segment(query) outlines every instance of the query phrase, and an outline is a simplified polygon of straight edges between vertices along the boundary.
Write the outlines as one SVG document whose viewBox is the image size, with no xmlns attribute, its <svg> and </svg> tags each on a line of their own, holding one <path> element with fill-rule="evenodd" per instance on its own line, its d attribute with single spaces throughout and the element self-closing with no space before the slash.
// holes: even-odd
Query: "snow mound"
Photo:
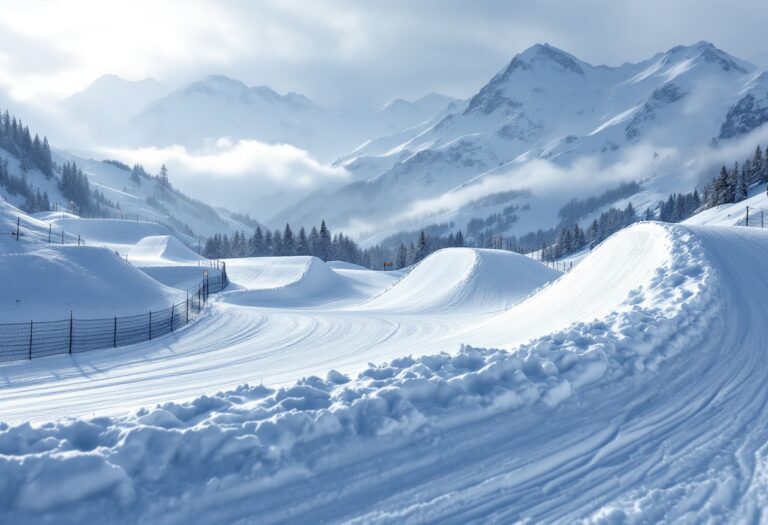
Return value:
<svg viewBox="0 0 768 525">
<path fill-rule="evenodd" d="M 0 255 L 0 288 L 3 292 L 0 296 L 1 322 L 17 322 L 57 320 L 68 318 L 71 310 L 76 318 L 100 318 L 140 314 L 149 310 L 165 308 L 179 300 L 179 291 L 164 286 L 106 248 L 90 246 L 53 245 L 24 253 L 6 254 Z"/>
<path fill-rule="evenodd" d="M 523 255 L 503 251 L 468 248 L 447 248 L 430 255 L 393 286 L 364 305 L 364 309 L 409 313 L 446 313 L 489 312 L 504 309 L 518 302 L 536 289 L 557 278 L 561 274 Z"/>
<path fill-rule="evenodd" d="M 152 266 L 175 265 L 181 264 L 190 265 L 197 265 L 201 258 L 202 257 L 182 243 L 179 239 L 172 235 L 157 235 L 145 237 L 135 244 L 128 254 L 129 260 L 138 266 Z"/>
<path fill-rule="evenodd" d="M 227 301 L 236 304 L 258 306 L 288 306 L 309 305 L 340 298 L 349 295 L 351 291 L 344 281 L 320 259 L 310 256 L 295 256 L 291 257 L 262 257 L 233 259 L 227 260 L 227 272 L 231 283 L 237 285 L 242 289 L 228 294 Z"/>
</svg>

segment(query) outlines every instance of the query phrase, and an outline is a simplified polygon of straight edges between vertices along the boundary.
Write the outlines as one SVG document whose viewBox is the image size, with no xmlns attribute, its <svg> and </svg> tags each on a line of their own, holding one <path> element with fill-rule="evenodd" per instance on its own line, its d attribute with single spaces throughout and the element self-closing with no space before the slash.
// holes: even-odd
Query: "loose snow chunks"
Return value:
<svg viewBox="0 0 768 525">
<path fill-rule="evenodd" d="M 345 281 L 318 258 L 309 256 L 295 256 L 291 257 L 265 257 L 233 259 L 227 261 L 227 270 L 230 281 L 241 288 L 240 291 L 227 295 L 227 301 L 236 304 L 251 306 L 297 307 L 314 305 L 347 297 L 353 293 Z"/>
<path fill-rule="evenodd" d="M 439 251 L 429 256 L 391 288 L 364 305 L 365 309 L 410 313 L 479 313 L 501 310 L 517 303 L 541 286 L 557 278 L 561 274 L 521 254 L 494 250 L 466 248 L 447 248 Z"/>
<path fill-rule="evenodd" d="M 67 319 L 72 311 L 77 318 L 99 318 L 143 313 L 151 309 L 166 308 L 181 297 L 181 292 L 158 283 L 108 249 L 88 246 L 64 246 L 39 249 L 25 253 L 0 255 L 0 289 L 4 291 L 0 296 L 0 322 L 22 322 Z"/>
</svg>

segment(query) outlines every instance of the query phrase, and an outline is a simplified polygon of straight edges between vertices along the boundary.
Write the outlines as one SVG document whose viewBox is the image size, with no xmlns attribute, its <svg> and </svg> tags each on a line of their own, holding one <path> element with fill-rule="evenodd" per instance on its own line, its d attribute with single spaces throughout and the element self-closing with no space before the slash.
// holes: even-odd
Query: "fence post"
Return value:
<svg viewBox="0 0 768 525">
<path fill-rule="evenodd" d="M 748 227 L 749 225 L 749 206 L 746 206 L 746 211 L 745 226 Z"/>
<path fill-rule="evenodd" d="M 16 236 L 16 240 L 18 241 L 20 237 L 20 217 L 17 217 L 17 225 Z"/>
<path fill-rule="evenodd" d="M 116 348 L 117 336 L 117 316 L 115 316 L 114 321 L 113 340 L 113 347 Z"/>
<path fill-rule="evenodd" d="M 150 309 L 149 314 L 149 340 L 152 340 L 152 313 Z"/>
<path fill-rule="evenodd" d="M 202 284 L 199 284 L 198 293 L 198 314 L 200 313 L 202 306 Z"/>
<path fill-rule="evenodd" d="M 189 321 L 189 293 L 187 290 L 186 295 L 186 300 L 185 315 L 186 323 L 190 322 Z"/>
<path fill-rule="evenodd" d="M 33 340 L 32 342 L 33 334 L 33 322 L 31 319 L 30 323 L 29 342 L 29 358 L 31 361 L 32 357 L 32 348 Z"/>
<path fill-rule="evenodd" d="M 81 242 L 80 235 L 81 234 L 78 234 L 78 245 L 79 247 Z"/>
<path fill-rule="evenodd" d="M 61 233 L 61 243 L 63 246 L 64 242 L 64 231 L 62 228 Z"/>
<path fill-rule="evenodd" d="M 69 336 L 69 349 L 68 353 L 72 355 L 73 337 L 73 312 L 71 311 L 70 315 Z"/>
<path fill-rule="evenodd" d="M 49 222 L 48 244 L 50 245 L 51 243 L 52 223 L 51 225 Z"/>
<path fill-rule="evenodd" d="M 171 318 L 170 322 L 171 332 L 175 331 L 174 330 L 174 322 L 175 308 L 175 304 L 172 305 Z"/>
</svg>

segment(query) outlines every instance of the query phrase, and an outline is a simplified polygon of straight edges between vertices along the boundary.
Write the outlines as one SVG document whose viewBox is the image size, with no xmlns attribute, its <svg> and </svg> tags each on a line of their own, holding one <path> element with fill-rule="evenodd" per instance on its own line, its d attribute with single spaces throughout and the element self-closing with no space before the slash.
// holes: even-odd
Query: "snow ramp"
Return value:
<svg viewBox="0 0 768 525">
<path fill-rule="evenodd" d="M 311 256 L 295 256 L 291 257 L 261 257 L 234 259 L 227 260 L 227 271 L 230 282 L 241 288 L 228 295 L 226 300 L 234 304 L 249 306 L 307 306 L 336 299 L 348 295 L 350 291 L 344 280 L 319 259 Z"/>
<path fill-rule="evenodd" d="M 409 313 L 478 313 L 502 310 L 520 301 L 533 291 L 558 277 L 560 273 L 522 255 L 504 251 L 469 248 L 447 248 L 430 255 L 393 286 L 364 305 L 362 309 Z"/>
<path fill-rule="evenodd" d="M 647 299 L 643 292 L 653 286 L 658 274 L 675 262 L 674 244 L 669 229 L 656 223 L 642 223 L 623 230 L 612 236 L 594 250 L 578 265 L 550 286 L 503 313 L 467 330 L 464 338 L 465 342 L 478 345 L 508 348 L 532 338 L 563 329 L 575 323 L 602 319 L 614 313 L 628 311 Z"/>
<path fill-rule="evenodd" d="M 129 260 L 138 266 L 191 265 L 197 265 L 201 259 L 207 261 L 207 259 L 203 258 L 184 244 L 176 237 L 172 235 L 156 235 L 142 238 L 128 253 Z"/>
</svg>

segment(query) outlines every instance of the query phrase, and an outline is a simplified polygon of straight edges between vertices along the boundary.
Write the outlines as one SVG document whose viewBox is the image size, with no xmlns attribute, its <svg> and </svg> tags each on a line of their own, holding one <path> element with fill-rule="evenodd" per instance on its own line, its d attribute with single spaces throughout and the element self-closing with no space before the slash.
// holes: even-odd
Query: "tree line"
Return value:
<svg viewBox="0 0 768 525">
<path fill-rule="evenodd" d="M 739 202 L 747 198 L 749 187 L 755 184 L 768 184 L 768 159 L 758 144 L 753 155 L 745 160 L 740 166 L 738 162 L 734 163 L 733 168 L 729 170 L 723 165 L 719 173 L 704 189 L 704 201 L 707 208 L 725 204 Z"/>
<path fill-rule="evenodd" d="M 0 159 L 0 187 L 4 187 L 10 195 L 18 195 L 24 198 L 25 204 L 21 206 L 24 210 L 30 213 L 41 211 L 46 211 L 51 209 L 51 203 L 47 191 L 41 192 L 39 188 L 32 188 L 24 176 L 15 176 L 10 173 L 6 159 Z"/>
<path fill-rule="evenodd" d="M 415 241 L 406 242 L 402 241 L 395 245 L 384 246 L 380 244 L 363 249 L 353 239 L 342 233 L 332 233 L 323 219 L 319 227 L 312 226 L 308 234 L 304 227 L 300 227 L 297 234 L 288 223 L 283 229 L 271 230 L 257 226 L 252 234 L 248 235 L 244 232 L 236 232 L 231 236 L 227 234 L 216 234 L 207 238 L 202 248 L 202 255 L 213 259 L 241 257 L 282 256 L 315 256 L 324 261 L 339 260 L 376 269 L 386 268 L 399 269 L 417 263 L 436 250 L 450 246 L 455 247 L 464 245 L 463 235 L 461 231 L 444 236 L 431 236 L 420 230 Z"/>
<path fill-rule="evenodd" d="M 23 172 L 36 167 L 48 178 L 52 177 L 54 172 L 54 165 L 47 137 L 40 138 L 38 134 L 32 136 L 28 127 L 6 110 L 0 118 L 0 146 L 11 154 L 18 158 Z"/>
</svg>

